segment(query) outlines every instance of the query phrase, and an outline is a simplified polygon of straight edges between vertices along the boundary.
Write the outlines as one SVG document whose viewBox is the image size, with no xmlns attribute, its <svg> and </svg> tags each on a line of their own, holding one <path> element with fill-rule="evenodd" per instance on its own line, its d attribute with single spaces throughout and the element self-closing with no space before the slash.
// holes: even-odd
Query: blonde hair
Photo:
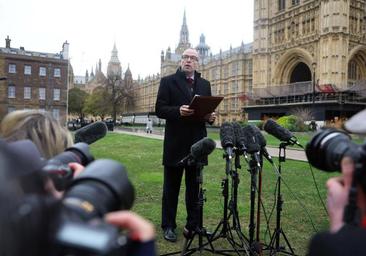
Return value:
<svg viewBox="0 0 366 256">
<path fill-rule="evenodd" d="M 0 125 L 0 132 L 1 136 L 8 141 L 15 141 L 25 139 L 32 140 L 38 148 L 42 156 L 48 159 L 62 152 L 73 144 L 73 140 L 70 132 L 55 119 L 54 119 L 49 112 L 38 110 L 17 110 L 6 115 Z"/>
</svg>

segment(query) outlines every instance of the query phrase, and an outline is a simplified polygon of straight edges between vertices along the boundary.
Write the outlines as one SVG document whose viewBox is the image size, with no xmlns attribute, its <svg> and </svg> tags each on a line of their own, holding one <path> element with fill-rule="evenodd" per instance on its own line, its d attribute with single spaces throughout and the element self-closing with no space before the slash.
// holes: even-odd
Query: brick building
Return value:
<svg viewBox="0 0 366 256">
<path fill-rule="evenodd" d="M 11 48 L 11 40 L 8 36 L 5 40 L 5 47 L 0 47 L 0 77 L 7 79 L 5 80 L 0 80 L 0 120 L 8 113 L 15 110 L 30 109 L 39 109 L 51 112 L 53 116 L 62 123 L 66 123 L 67 111 L 67 98 L 68 84 L 69 62 L 69 45 L 67 42 L 63 43 L 62 50 L 60 53 L 48 53 L 25 50 L 25 47 L 15 48 Z"/>
</svg>

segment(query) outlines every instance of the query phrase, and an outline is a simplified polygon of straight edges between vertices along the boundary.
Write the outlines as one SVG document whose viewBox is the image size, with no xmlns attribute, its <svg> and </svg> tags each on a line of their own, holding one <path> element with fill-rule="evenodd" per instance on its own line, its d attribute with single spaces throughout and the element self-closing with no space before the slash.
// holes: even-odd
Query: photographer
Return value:
<svg viewBox="0 0 366 256">
<path fill-rule="evenodd" d="M 100 175 L 100 182 L 109 178 L 103 176 L 103 172 L 95 172 L 105 161 L 98 165 L 98 160 L 86 168 L 81 176 L 76 178 L 72 187 L 66 190 L 66 194 L 62 200 L 55 198 L 47 189 L 45 182 L 48 178 L 46 173 L 39 171 L 44 164 L 34 144 L 29 141 L 19 141 L 9 144 L 0 139 L 0 254 L 5 256 L 80 255 L 155 255 L 154 240 L 155 232 L 152 224 L 131 211 L 121 210 L 113 210 L 104 215 L 105 223 L 101 218 L 86 219 L 87 213 L 77 209 L 78 205 L 67 205 L 65 199 L 79 199 L 84 202 L 88 203 L 81 192 L 90 192 L 101 191 L 103 195 L 98 195 L 93 202 L 97 205 L 90 205 L 96 208 L 97 214 L 91 216 L 100 216 L 100 209 L 115 209 L 120 205 L 129 208 L 132 204 L 132 198 L 119 198 L 124 202 L 117 205 L 118 199 L 110 196 L 109 189 L 116 184 L 108 184 L 104 185 L 97 180 Z M 116 162 L 114 167 L 111 159 L 110 165 L 105 167 L 105 172 L 116 176 L 119 181 L 123 180 L 125 188 L 122 192 L 126 192 L 131 187 L 126 187 L 129 183 L 121 165 Z M 113 254 L 86 253 L 89 246 L 92 250 L 95 244 L 103 244 L 107 237 L 114 244 L 105 244 L 113 250 Z M 114 234 L 120 236 L 112 225 L 123 229 L 127 234 L 127 242 L 121 248 L 115 247 L 119 244 Z M 70 228 L 68 232 L 61 233 L 66 228 Z M 124 194 L 125 197 L 129 196 L 132 192 Z M 94 180 L 90 178 L 94 174 Z M 103 240 L 94 239 L 98 237 Z M 97 199 L 101 199 L 97 204 Z M 115 206 L 110 206 L 108 202 Z M 111 229 L 114 233 L 110 233 Z"/>
<path fill-rule="evenodd" d="M 328 192 L 327 195 L 327 207 L 329 216 L 330 226 L 329 231 L 316 234 L 312 239 L 309 246 L 309 256 L 344 255 L 366 255 L 366 249 L 364 246 L 366 239 L 366 150 L 366 144 L 360 145 L 353 144 L 349 135 L 343 131 L 330 128 L 332 129 L 325 129 L 317 133 L 308 144 L 306 149 L 306 153 L 308 157 L 309 163 L 321 170 L 329 172 L 340 170 L 343 174 L 339 177 L 330 178 L 326 184 Z M 366 112 L 364 111 L 356 115 L 344 125 L 349 132 L 365 134 L 366 130 L 364 121 L 366 117 Z"/>
<path fill-rule="evenodd" d="M 67 148 L 73 145 L 73 140 L 70 132 L 57 121 L 49 112 L 38 110 L 18 110 L 10 113 L 5 116 L 0 125 L 0 131 L 1 137 L 8 141 L 13 141 L 29 139 L 36 145 L 43 158 L 48 159 L 63 152 Z"/>
<path fill-rule="evenodd" d="M 362 215 L 361 217 L 362 223 L 358 226 L 348 224 L 343 222 L 344 210 L 348 202 L 348 196 L 352 181 L 354 169 L 354 164 L 351 158 L 346 157 L 341 161 L 342 169 L 342 175 L 339 177 L 332 178 L 327 181 L 328 196 L 327 197 L 327 205 L 329 216 L 330 226 L 329 231 L 317 234 L 312 239 L 309 248 L 309 256 L 322 255 L 322 256 L 331 255 L 366 255 L 366 249 L 364 246 L 366 239 L 366 218 L 366 198 L 365 187 L 359 185 L 357 206 L 358 206 Z"/>
</svg>

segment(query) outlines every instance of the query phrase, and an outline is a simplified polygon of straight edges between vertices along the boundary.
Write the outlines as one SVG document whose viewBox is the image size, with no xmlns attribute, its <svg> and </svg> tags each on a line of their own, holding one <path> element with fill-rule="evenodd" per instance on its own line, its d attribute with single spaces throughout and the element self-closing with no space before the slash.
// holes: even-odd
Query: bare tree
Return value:
<svg viewBox="0 0 366 256">
<path fill-rule="evenodd" d="M 112 111 L 111 115 L 113 119 L 115 125 L 117 115 L 126 111 L 130 108 L 134 106 L 134 97 L 133 82 L 124 80 L 118 75 L 108 75 L 106 82 L 106 88 L 108 92 Z"/>
<path fill-rule="evenodd" d="M 71 114 L 77 114 L 79 118 L 80 118 L 83 123 L 84 120 L 84 115 L 85 117 L 84 108 L 83 110 L 87 97 L 88 97 L 88 93 L 80 89 L 75 87 L 75 88 L 70 89 L 68 93 L 68 112 Z"/>
<path fill-rule="evenodd" d="M 314 115 L 312 109 L 308 108 L 299 107 L 295 107 L 290 111 L 290 115 L 291 114 L 296 116 L 303 121 L 312 121 L 310 120 L 314 119 Z"/>
<path fill-rule="evenodd" d="M 109 95 L 107 91 L 106 91 L 104 87 L 100 86 L 100 87 L 95 88 L 92 93 L 86 99 L 83 111 L 94 116 L 100 116 L 103 121 L 105 117 L 105 116 L 109 114 L 111 111 L 111 105 L 109 99 Z"/>
</svg>

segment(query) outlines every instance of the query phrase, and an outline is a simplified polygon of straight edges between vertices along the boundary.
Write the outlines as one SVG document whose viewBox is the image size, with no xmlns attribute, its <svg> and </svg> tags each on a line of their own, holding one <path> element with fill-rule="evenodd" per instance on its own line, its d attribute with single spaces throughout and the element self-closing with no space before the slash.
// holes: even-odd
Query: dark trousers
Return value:
<svg viewBox="0 0 366 256">
<path fill-rule="evenodd" d="M 178 202 L 179 193 L 184 169 L 185 169 L 185 186 L 186 188 L 185 199 L 187 215 L 187 220 L 186 227 L 191 230 L 196 228 L 198 224 L 198 205 L 197 207 L 199 188 L 199 184 L 197 180 L 198 171 L 196 166 L 184 167 L 172 167 L 164 166 L 164 182 L 163 186 L 162 209 L 162 222 L 161 226 L 164 230 L 166 227 L 176 228 L 176 218 Z"/>
</svg>

